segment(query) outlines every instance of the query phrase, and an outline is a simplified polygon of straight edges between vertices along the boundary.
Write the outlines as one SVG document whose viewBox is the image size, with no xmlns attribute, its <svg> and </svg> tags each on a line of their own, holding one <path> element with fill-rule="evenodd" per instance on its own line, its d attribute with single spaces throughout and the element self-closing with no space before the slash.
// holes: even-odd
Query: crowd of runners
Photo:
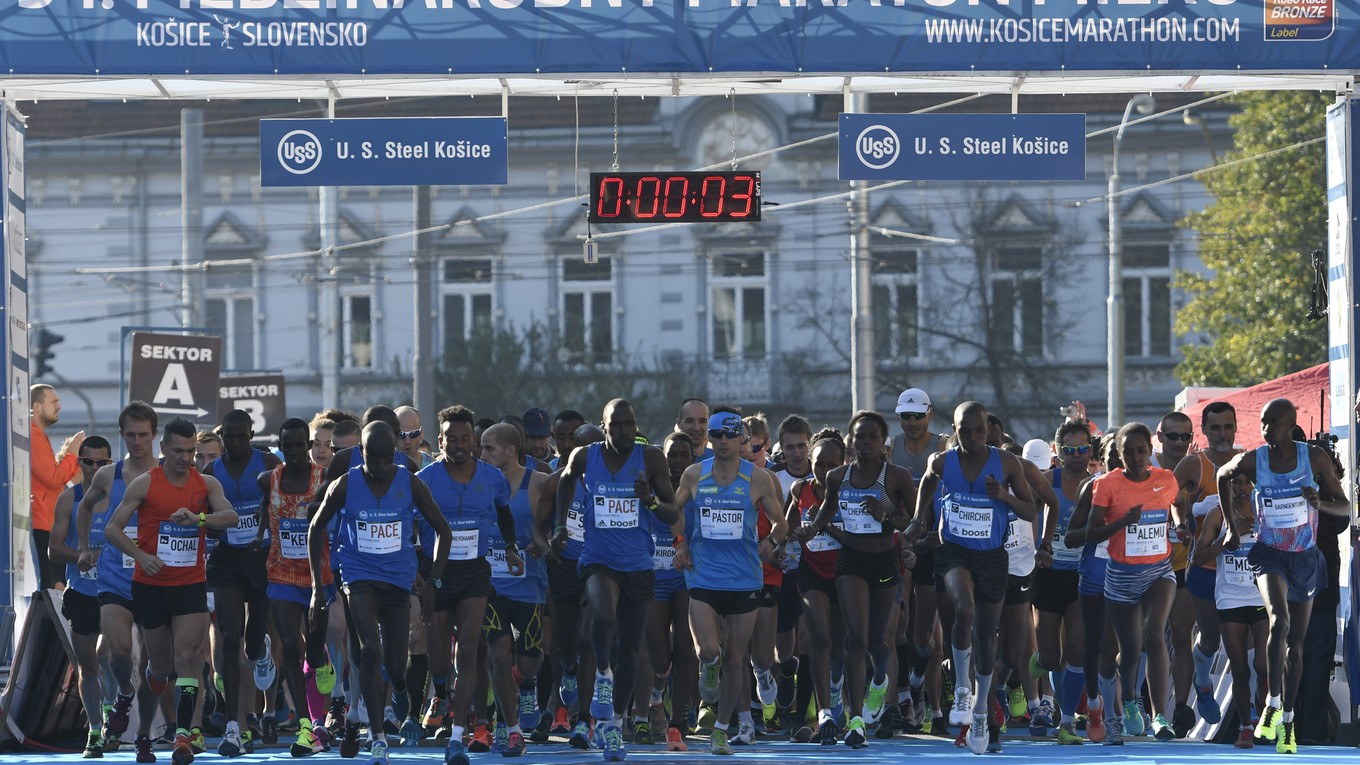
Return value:
<svg viewBox="0 0 1360 765">
<path fill-rule="evenodd" d="M 1152 428 L 1133 422 L 1103 436 L 1081 416 L 1068 417 L 1050 437 L 1019 444 L 978 401 L 937 414 L 926 391 L 911 388 L 898 398 L 896 427 L 875 412 L 858 411 L 844 427 L 818 426 L 792 414 L 772 429 L 763 416 L 691 398 L 679 404 L 673 431 L 651 442 L 639 433 L 635 404 L 616 398 L 598 416 L 535 409 L 493 421 L 455 404 L 427 421 L 412 407 L 373 406 L 359 416 L 335 409 L 281 423 L 273 451 L 255 448 L 250 415 L 233 411 L 211 432 L 133 401 L 118 415 L 121 460 L 108 439 L 92 436 L 63 444 L 81 470 L 56 503 L 49 556 L 66 567 L 62 611 L 70 623 L 89 728 L 85 757 L 100 757 L 130 738 L 139 763 L 156 762 L 157 750 L 186 765 L 218 738 L 216 753 L 229 759 L 285 738 L 295 758 L 327 751 L 386 765 L 390 748 L 437 744 L 447 765 L 460 765 L 480 751 L 511 757 L 551 740 L 623 761 L 630 746 L 729 755 L 761 738 L 858 748 L 903 734 L 941 735 L 977 754 L 1000 751 L 1002 729 L 1018 727 L 1062 745 L 1123 745 L 1128 736 L 1186 737 L 1198 721 L 1236 723 L 1238 748 L 1269 740 L 1279 753 L 1296 752 L 1295 709 L 1311 602 L 1331 574 L 1317 545 L 1320 516 L 1351 517 L 1331 455 L 1303 441 L 1289 400 L 1271 401 L 1258 416 L 1265 446 L 1243 453 L 1234 446 L 1239 415 L 1226 403 L 1207 406 L 1199 424 L 1173 411 Z M 1219 706 L 1210 669 L 1221 651 L 1231 676 L 1232 703 Z M 1209 448 L 1189 451 L 1196 426 Z"/>
</svg>

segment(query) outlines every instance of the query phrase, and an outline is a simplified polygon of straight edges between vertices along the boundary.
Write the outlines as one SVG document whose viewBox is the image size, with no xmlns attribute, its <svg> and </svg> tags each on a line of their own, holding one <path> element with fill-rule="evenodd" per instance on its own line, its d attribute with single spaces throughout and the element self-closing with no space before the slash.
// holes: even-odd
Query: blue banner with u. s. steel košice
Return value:
<svg viewBox="0 0 1360 765">
<path fill-rule="evenodd" d="M 839 180 L 1083 180 L 1085 176 L 1085 114 L 865 114 L 841 113 L 839 121 Z"/>
<path fill-rule="evenodd" d="M 499 117 L 433 117 L 417 118 L 280 119 L 260 121 L 261 185 L 266 186 L 494 185 L 507 183 L 508 169 L 507 119 Z"/>
<path fill-rule="evenodd" d="M 1360 0 L 858 0 L 0 0 L 0 75 L 411 75 L 753 72 L 879 74 L 929 72 L 1100 71 L 1354 70 L 1360 62 Z"/>
</svg>

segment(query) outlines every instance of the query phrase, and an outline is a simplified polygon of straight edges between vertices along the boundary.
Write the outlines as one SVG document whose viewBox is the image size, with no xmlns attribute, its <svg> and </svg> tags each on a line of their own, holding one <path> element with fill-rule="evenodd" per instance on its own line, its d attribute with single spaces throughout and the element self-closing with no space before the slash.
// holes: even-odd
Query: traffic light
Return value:
<svg viewBox="0 0 1360 765">
<path fill-rule="evenodd" d="M 36 339 L 36 351 L 32 356 L 32 363 L 33 377 L 38 378 L 45 377 L 52 372 L 50 364 L 54 357 L 52 347 L 63 342 L 64 337 L 44 328 L 39 330 Z"/>
</svg>

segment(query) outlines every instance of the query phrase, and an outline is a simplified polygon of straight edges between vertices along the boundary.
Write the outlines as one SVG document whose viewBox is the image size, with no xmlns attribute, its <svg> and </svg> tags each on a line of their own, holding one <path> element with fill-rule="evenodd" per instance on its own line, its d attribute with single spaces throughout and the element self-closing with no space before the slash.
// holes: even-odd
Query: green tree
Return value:
<svg viewBox="0 0 1360 765">
<path fill-rule="evenodd" d="M 1183 385 L 1248 386 L 1327 361 L 1326 322 L 1307 320 L 1313 275 L 1308 254 L 1326 241 L 1327 219 L 1324 143 L 1318 142 L 1256 161 L 1203 173 L 1202 180 L 1214 201 L 1203 210 L 1186 216 L 1180 224 L 1198 233 L 1198 253 L 1210 274 L 1178 273 L 1174 285 L 1192 299 L 1177 315 L 1176 330 L 1180 335 L 1200 335 L 1207 343 L 1183 346 L 1184 358 L 1176 372 Z M 1233 98 L 1241 110 L 1229 120 L 1235 131 L 1234 150 L 1222 159 L 1223 163 L 1291 146 L 1324 136 L 1325 112 L 1332 99 L 1325 94 L 1292 91 L 1247 93 Z"/>
</svg>

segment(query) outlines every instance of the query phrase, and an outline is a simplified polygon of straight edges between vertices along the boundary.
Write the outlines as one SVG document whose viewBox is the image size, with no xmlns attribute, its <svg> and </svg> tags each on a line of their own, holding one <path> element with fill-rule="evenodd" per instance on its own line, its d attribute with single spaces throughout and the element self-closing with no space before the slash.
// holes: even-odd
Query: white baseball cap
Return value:
<svg viewBox="0 0 1360 765">
<path fill-rule="evenodd" d="M 1036 465 L 1041 470 L 1051 469 L 1053 453 L 1049 444 L 1041 439 L 1032 439 L 1024 443 L 1022 450 L 1023 457 Z"/>
<path fill-rule="evenodd" d="M 926 392 L 918 388 L 913 388 L 905 391 L 899 396 L 896 407 L 896 413 L 925 413 L 931 409 L 931 401 Z"/>
</svg>

